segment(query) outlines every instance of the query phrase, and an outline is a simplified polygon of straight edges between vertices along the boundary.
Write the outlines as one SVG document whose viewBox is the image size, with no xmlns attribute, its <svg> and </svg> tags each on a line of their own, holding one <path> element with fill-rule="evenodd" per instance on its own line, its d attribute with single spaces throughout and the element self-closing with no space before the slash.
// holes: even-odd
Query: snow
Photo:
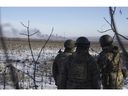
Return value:
<svg viewBox="0 0 128 96">
<path fill-rule="evenodd" d="M 21 88 L 26 89 L 34 89 L 33 78 L 32 80 L 34 69 L 34 63 L 32 62 L 32 58 L 30 52 L 30 50 L 8 50 L 8 54 L 10 62 L 16 68 L 18 72 L 19 84 Z M 57 89 L 56 84 L 55 86 L 54 80 L 52 76 L 52 72 L 51 69 L 53 60 L 57 54 L 58 50 L 57 48 L 52 49 L 48 48 L 46 48 L 42 53 L 37 65 L 36 76 L 36 83 L 38 87 L 37 89 Z M 2 75 L 5 69 L 5 58 L 1 49 L 0 52 L 0 78 L 3 78 Z M 6 89 L 14 89 L 14 87 L 9 83 L 10 81 L 10 79 L 7 79 L 6 82 Z M 36 48 L 38 49 L 33 50 L 35 60 L 36 59 L 37 59 L 40 49 Z M 124 82 L 125 85 L 124 85 L 123 89 L 128 89 L 128 77 Z M 3 89 L 3 79 L 1 79 L 0 82 L 0 89 Z M 96 56 L 98 55 L 98 53 L 92 52 L 90 52 L 91 55 Z M 7 76 L 6 74 L 6 78 L 10 78 L 8 77 L 8 73 L 6 70 Z"/>
<path fill-rule="evenodd" d="M 24 88 L 25 89 L 29 89 L 33 88 L 34 84 L 33 86 L 33 81 L 31 77 L 29 76 L 33 76 L 34 68 L 34 66 L 31 55 L 29 50 L 19 50 L 21 51 L 13 50 L 8 50 L 9 62 L 13 64 L 14 67 L 20 71 L 18 75 L 19 75 L 20 78 L 23 78 L 23 73 L 25 73 L 24 76 L 26 79 L 23 81 L 22 79 L 20 80 L 19 81 L 20 86 Z M 48 69 L 50 67 L 52 67 L 47 64 L 49 62 L 53 63 L 52 62 L 52 61 L 57 54 L 58 49 L 52 50 L 51 50 L 47 48 L 47 49 L 42 51 L 44 52 L 42 53 L 40 58 L 38 62 L 40 63 L 38 64 L 37 65 L 37 69 L 38 69 L 36 73 L 37 77 L 36 75 L 37 86 L 39 86 L 38 89 L 54 89 L 57 87 L 54 85 L 54 81 L 51 74 L 51 70 L 50 69 L 52 68 Z M 2 50 L 0 50 L 0 71 L 1 75 L 0 77 L 2 77 L 2 73 L 4 72 L 5 68 L 5 59 L 6 59 L 4 55 Z M 39 51 L 41 50 L 37 49 L 35 50 L 33 50 L 35 60 L 36 59 L 37 59 Z M 6 84 L 6 89 L 12 89 L 13 87 L 13 86 Z M 0 82 L 1 80 L 0 85 L 0 89 L 3 89 L 3 83 L 1 79 Z M 48 67 L 47 70 L 44 70 L 44 73 L 43 70 L 47 68 L 43 68 L 44 67 Z M 40 73 L 39 69 L 40 67 L 40 70 L 42 66 L 42 68 L 42 70 Z M 9 82 L 9 80 L 6 81 Z M 51 78 L 51 82 L 50 80 Z"/>
</svg>

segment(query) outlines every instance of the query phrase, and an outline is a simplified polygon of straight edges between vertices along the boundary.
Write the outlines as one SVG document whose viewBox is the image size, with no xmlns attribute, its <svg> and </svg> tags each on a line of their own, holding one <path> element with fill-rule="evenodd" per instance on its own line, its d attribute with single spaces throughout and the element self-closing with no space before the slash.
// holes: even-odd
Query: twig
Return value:
<svg viewBox="0 0 128 96">
<path fill-rule="evenodd" d="M 112 39 L 113 42 L 116 35 L 114 34 L 113 38 Z"/>
<path fill-rule="evenodd" d="M 113 15 L 114 15 L 116 11 L 116 7 L 114 7 L 113 10 Z"/>
<path fill-rule="evenodd" d="M 30 34 L 29 29 L 30 22 L 28 20 L 28 25 L 27 26 L 25 25 L 21 22 L 21 24 L 25 27 L 27 31 L 27 35 L 25 34 L 23 34 L 29 37 L 28 38 L 28 42 L 31 54 L 34 64 L 34 70 L 33 77 L 34 75 L 33 79 L 34 78 L 33 80 L 35 88 L 36 89 L 37 89 L 36 80 L 35 82 L 36 74 L 36 70 L 35 72 L 36 68 L 36 65 L 34 55 L 32 49 L 30 38 Z"/>
<path fill-rule="evenodd" d="M 42 47 L 36 60 L 37 63 L 39 59 L 42 51 L 44 49 L 50 38 L 51 37 L 54 30 L 54 28 L 53 26 L 50 34 L 44 45 Z M 42 75 L 42 79 L 41 82 L 42 80 L 41 88 L 43 88 L 43 72 Z"/>
<path fill-rule="evenodd" d="M 20 33 L 20 35 L 22 35 L 29 36 L 29 37 L 34 35 L 40 31 L 36 31 L 38 32 L 35 32 L 29 35 L 24 33 Z"/>
<path fill-rule="evenodd" d="M 25 27 L 26 28 L 28 28 L 28 26 L 24 25 L 21 21 L 21 25 Z"/>
<path fill-rule="evenodd" d="M 103 31 L 97 30 L 97 31 L 101 33 L 104 33 L 112 30 L 113 29 L 108 29 Z"/>
<path fill-rule="evenodd" d="M 53 26 L 50 34 L 44 45 L 42 47 L 36 60 L 36 63 L 39 59 L 42 51 L 44 49 L 50 38 L 51 37 L 54 30 L 54 28 Z"/>
<path fill-rule="evenodd" d="M 40 31 L 38 31 L 34 33 L 29 35 L 30 36 L 32 36 L 39 32 Z"/>
<path fill-rule="evenodd" d="M 19 34 L 22 35 L 28 36 L 28 34 L 22 33 Z"/>
<path fill-rule="evenodd" d="M 104 16 L 104 20 L 111 26 L 111 24 Z"/>
<path fill-rule="evenodd" d="M 38 32 L 40 31 L 38 31 L 32 34 L 30 34 L 29 29 L 29 20 L 28 22 L 28 26 L 27 26 L 22 23 L 21 23 L 27 30 L 27 34 L 22 33 L 21 35 L 25 35 L 28 36 L 28 40 L 29 46 L 31 53 L 34 63 L 34 69 L 33 76 L 34 80 L 33 78 L 34 82 L 35 89 L 37 89 L 35 77 L 36 77 L 36 69 L 37 71 L 36 66 L 36 61 L 37 63 L 39 59 L 42 51 L 44 49 L 50 38 L 51 37 L 54 30 L 53 26 L 50 34 L 44 45 L 42 47 L 40 51 L 39 50 L 39 54 L 36 60 L 35 60 L 32 49 L 31 45 L 30 36 L 31 36 L 37 33 Z"/>
<path fill-rule="evenodd" d="M 118 33 L 118 35 L 122 37 L 127 40 L 128 40 L 128 38 Z"/>
</svg>

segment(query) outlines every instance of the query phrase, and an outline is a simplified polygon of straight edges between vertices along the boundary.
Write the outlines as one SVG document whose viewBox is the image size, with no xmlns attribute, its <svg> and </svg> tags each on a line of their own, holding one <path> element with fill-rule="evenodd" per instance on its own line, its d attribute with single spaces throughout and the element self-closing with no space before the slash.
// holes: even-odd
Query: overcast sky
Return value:
<svg viewBox="0 0 128 96">
<path fill-rule="evenodd" d="M 85 37 L 92 36 L 99 36 L 104 35 L 96 31 L 98 30 L 102 30 L 109 29 L 109 26 L 103 18 L 105 17 L 109 22 L 109 14 L 108 7 L 3 7 L 2 6 L 1 11 L 2 24 L 10 23 L 13 27 L 19 30 L 23 30 L 25 28 L 19 23 L 22 22 L 25 24 L 27 24 L 28 19 L 30 22 L 30 27 L 33 28 L 39 29 L 42 33 L 46 34 L 50 34 L 50 32 L 53 25 L 54 28 L 54 34 L 57 34 L 63 36 L 87 36 Z M 128 16 L 128 7 L 123 7 L 119 8 L 117 8 L 116 15 L 116 20 L 118 29 L 120 33 L 124 35 L 128 35 L 128 31 L 127 33 L 128 27 L 128 20 L 126 19 Z M 122 16 L 119 12 L 120 9 L 122 10 Z M 108 32 L 108 34 L 113 35 L 113 33 L 112 32 Z"/>
</svg>

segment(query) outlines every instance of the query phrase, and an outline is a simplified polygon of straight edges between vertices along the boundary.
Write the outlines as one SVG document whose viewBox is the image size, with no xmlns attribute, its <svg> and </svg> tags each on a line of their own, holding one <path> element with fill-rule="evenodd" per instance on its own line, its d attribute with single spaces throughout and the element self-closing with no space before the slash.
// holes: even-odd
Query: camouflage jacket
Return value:
<svg viewBox="0 0 128 96">
<path fill-rule="evenodd" d="M 121 88 L 123 80 L 123 73 L 124 71 L 120 55 L 119 50 L 117 46 L 111 46 L 103 48 L 103 51 L 99 54 L 98 61 L 97 60 L 100 70 L 101 74 L 101 78 L 103 86 L 106 90 L 106 88 L 112 89 L 110 88 L 114 89 Z"/>
</svg>

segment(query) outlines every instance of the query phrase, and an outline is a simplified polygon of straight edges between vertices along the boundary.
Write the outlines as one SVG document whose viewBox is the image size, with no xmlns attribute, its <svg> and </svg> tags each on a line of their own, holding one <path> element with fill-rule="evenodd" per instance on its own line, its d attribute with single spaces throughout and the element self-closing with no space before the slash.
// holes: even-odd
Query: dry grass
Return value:
<svg viewBox="0 0 128 96">
<path fill-rule="evenodd" d="M 21 50 L 28 50 L 29 48 L 28 44 L 27 39 L 20 39 L 16 38 L 18 39 L 6 39 L 6 45 L 9 50 L 18 50 L 16 51 Z M 49 48 L 52 49 L 57 48 L 58 49 L 63 48 L 63 45 L 64 41 L 52 41 L 50 40 L 47 44 L 45 48 Z M 33 49 L 41 48 L 44 44 L 46 40 L 31 40 L 32 48 Z M 101 48 L 99 42 L 91 42 L 91 48 L 92 48 L 97 51 L 99 51 Z M 124 42 L 124 45 L 127 50 L 128 50 L 128 43 L 126 42 Z M 117 41 L 116 43 L 115 41 L 115 45 L 118 45 Z M 0 50 L 2 47 L 1 46 L 1 42 L 0 45 Z"/>
<path fill-rule="evenodd" d="M 6 39 L 5 42 L 6 40 L 6 45 L 8 49 L 13 49 L 11 50 L 15 49 L 13 50 L 18 49 L 20 49 L 18 48 L 23 49 L 28 49 L 29 48 L 27 40 L 23 39 Z M 31 40 L 32 47 L 33 49 L 40 48 L 44 45 L 45 41 L 46 40 Z M 51 48 L 51 47 L 55 48 L 61 46 L 63 46 L 63 41 L 49 41 L 46 46 L 47 47 Z M 0 45 L 0 50 L 1 48 L 1 43 Z"/>
</svg>

